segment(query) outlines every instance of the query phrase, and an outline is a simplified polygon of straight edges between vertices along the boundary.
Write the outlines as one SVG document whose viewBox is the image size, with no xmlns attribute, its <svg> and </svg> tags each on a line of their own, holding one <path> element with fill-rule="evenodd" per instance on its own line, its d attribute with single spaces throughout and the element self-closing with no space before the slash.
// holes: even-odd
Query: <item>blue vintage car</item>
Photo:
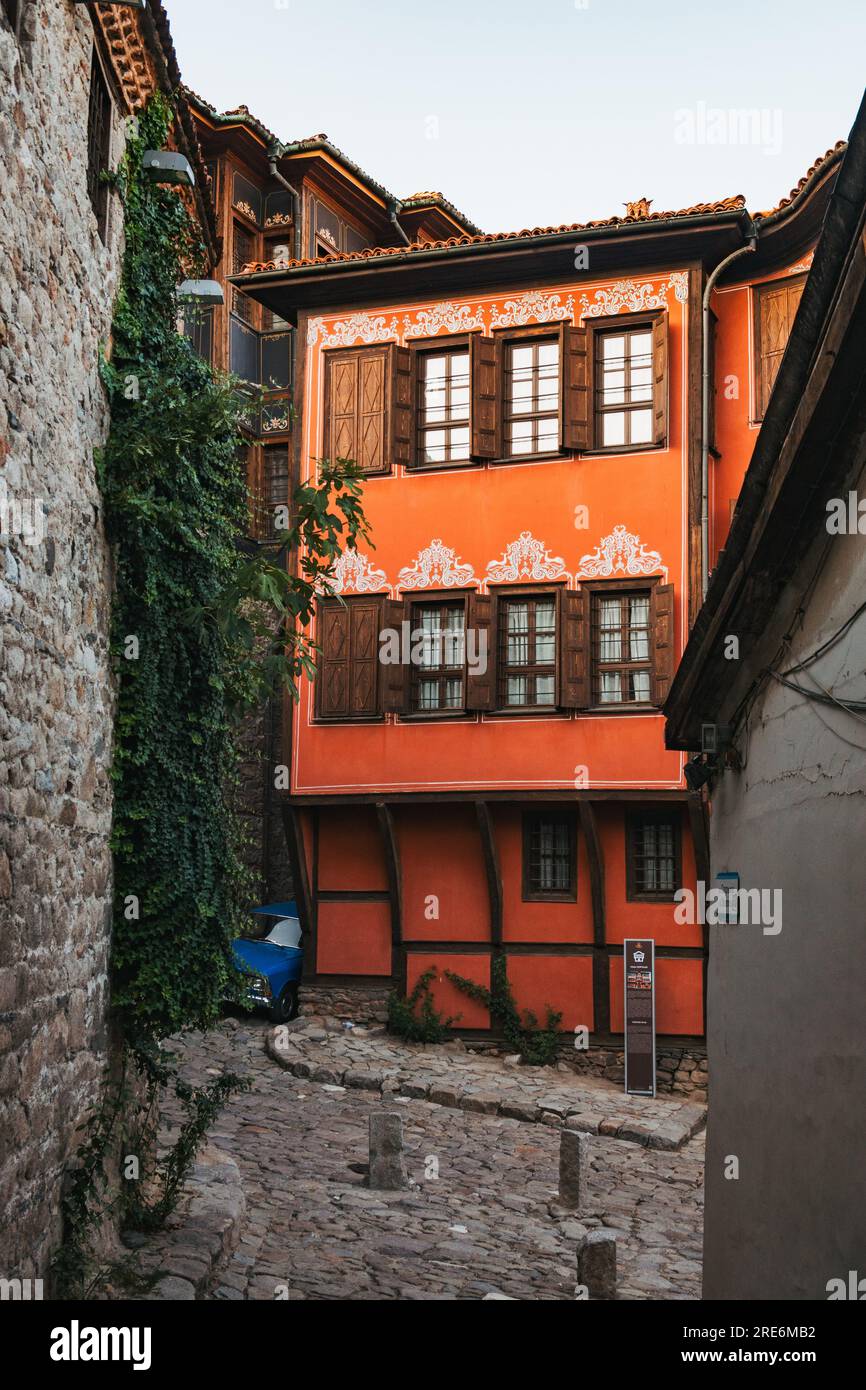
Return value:
<svg viewBox="0 0 866 1390">
<path fill-rule="evenodd" d="M 237 938 L 231 943 L 238 968 L 249 978 L 245 996 L 251 1003 L 268 1008 L 274 1022 L 286 1022 L 294 1018 L 298 1011 L 298 991 L 303 962 L 303 950 L 300 944 L 302 933 L 295 900 L 270 904 L 252 910 L 256 915 L 276 919 L 267 935 L 259 938 Z"/>
</svg>

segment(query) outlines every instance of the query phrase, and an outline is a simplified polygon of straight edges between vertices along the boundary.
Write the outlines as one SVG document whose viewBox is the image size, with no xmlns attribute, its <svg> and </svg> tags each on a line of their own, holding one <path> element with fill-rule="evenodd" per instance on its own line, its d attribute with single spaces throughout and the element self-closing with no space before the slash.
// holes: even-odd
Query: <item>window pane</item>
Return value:
<svg viewBox="0 0 866 1390">
<path fill-rule="evenodd" d="M 510 429 L 511 441 L 511 452 L 516 454 L 533 452 L 532 426 L 530 421 L 523 422 L 513 421 Z"/>
<path fill-rule="evenodd" d="M 625 351 L 625 340 L 623 336 L 614 334 L 608 334 L 603 337 L 602 343 L 604 360 L 608 361 L 618 358 L 622 361 Z"/>
<path fill-rule="evenodd" d="M 622 412 L 603 414 L 603 445 L 614 447 L 625 443 L 625 416 Z"/>
<path fill-rule="evenodd" d="M 528 703 L 527 694 L 527 681 L 526 677 L 520 676 L 509 676 L 507 680 L 507 703 L 510 705 L 524 705 Z"/>
<path fill-rule="evenodd" d="M 600 678 L 599 699 L 601 703 L 620 703 L 620 677 L 618 672 L 602 672 Z"/>
<path fill-rule="evenodd" d="M 650 671 L 632 671 L 630 675 L 630 700 L 637 702 L 650 702 Z"/>
<path fill-rule="evenodd" d="M 652 412 L 648 410 L 636 410 L 631 413 L 631 442 L 637 444 L 652 442 Z"/>
<path fill-rule="evenodd" d="M 604 375 L 602 392 L 604 405 L 625 404 L 625 375 L 624 371 L 605 370 Z"/>
<path fill-rule="evenodd" d="M 552 675 L 540 675 L 536 677 L 536 698 L 535 703 L 539 705 L 553 705 L 555 700 L 555 677 Z"/>
</svg>

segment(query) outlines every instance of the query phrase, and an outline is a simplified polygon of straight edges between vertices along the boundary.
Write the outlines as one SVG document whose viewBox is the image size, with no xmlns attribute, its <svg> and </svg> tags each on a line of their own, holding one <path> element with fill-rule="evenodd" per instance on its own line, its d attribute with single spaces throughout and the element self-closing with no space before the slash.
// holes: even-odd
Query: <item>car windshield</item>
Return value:
<svg viewBox="0 0 866 1390">
<path fill-rule="evenodd" d="M 297 948 L 300 943 L 301 930 L 298 918 L 287 917 L 277 921 L 265 939 L 270 942 L 279 946 Z"/>
</svg>

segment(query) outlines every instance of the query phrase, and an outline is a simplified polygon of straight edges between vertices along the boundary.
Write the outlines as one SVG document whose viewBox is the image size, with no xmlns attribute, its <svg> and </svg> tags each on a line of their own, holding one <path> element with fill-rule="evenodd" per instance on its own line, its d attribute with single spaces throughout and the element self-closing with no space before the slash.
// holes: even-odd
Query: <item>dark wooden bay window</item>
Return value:
<svg viewBox="0 0 866 1390">
<path fill-rule="evenodd" d="M 576 826 L 573 812 L 540 810 L 525 813 L 523 817 L 523 858 L 522 897 L 524 901 L 567 901 L 576 899 Z"/>
<path fill-rule="evenodd" d="M 670 901 L 681 884 L 681 825 L 675 811 L 639 809 L 626 814 L 626 847 L 627 899 L 635 901 Z"/>
</svg>

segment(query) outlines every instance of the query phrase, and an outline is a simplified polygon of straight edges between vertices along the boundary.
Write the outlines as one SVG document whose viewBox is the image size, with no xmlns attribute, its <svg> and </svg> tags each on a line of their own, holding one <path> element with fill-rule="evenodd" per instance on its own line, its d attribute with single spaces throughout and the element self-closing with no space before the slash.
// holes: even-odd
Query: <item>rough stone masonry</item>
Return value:
<svg viewBox="0 0 866 1390">
<path fill-rule="evenodd" d="M 4 503 L 0 544 L 0 1276 L 42 1276 L 58 1239 L 60 1183 L 64 1166 L 80 1139 L 73 1130 L 98 1096 L 106 1053 L 105 1023 L 111 894 L 109 769 L 113 700 L 109 669 L 110 558 L 103 531 L 93 452 L 107 436 L 107 406 L 98 376 L 99 350 L 107 344 L 122 247 L 121 211 L 113 194 L 104 246 L 87 196 L 88 113 L 93 27 L 88 7 L 27 1 L 18 39 L 0 23 L 0 238 L 5 266 L 0 280 L 0 502 Z M 112 155 L 116 163 L 124 139 L 121 117 L 115 110 Z"/>
</svg>

